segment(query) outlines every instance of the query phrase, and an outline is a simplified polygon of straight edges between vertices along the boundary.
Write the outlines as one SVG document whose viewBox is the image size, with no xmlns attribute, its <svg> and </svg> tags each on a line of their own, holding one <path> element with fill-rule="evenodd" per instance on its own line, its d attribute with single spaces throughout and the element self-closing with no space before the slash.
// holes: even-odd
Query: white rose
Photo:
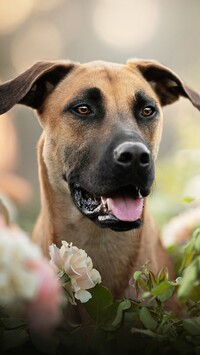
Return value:
<svg viewBox="0 0 200 355">
<path fill-rule="evenodd" d="M 66 241 L 62 241 L 62 246 L 60 249 L 53 243 L 49 248 L 50 251 L 51 263 L 61 278 L 65 274 L 70 278 L 65 280 L 63 285 L 68 292 L 69 298 L 71 303 L 75 304 L 75 300 L 73 298 L 73 292 L 75 297 L 83 303 L 88 301 L 92 297 L 90 292 L 86 290 L 93 288 L 97 284 L 101 282 L 101 277 L 98 271 L 93 268 L 93 264 L 91 258 L 87 255 L 85 251 L 76 247 L 71 244 L 67 243 Z"/>
</svg>

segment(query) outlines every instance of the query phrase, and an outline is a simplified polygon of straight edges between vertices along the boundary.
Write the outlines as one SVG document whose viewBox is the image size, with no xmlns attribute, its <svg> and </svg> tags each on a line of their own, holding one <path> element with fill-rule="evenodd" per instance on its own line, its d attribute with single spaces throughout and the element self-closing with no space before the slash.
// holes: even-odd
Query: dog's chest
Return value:
<svg viewBox="0 0 200 355">
<path fill-rule="evenodd" d="M 110 289 L 114 297 L 120 297 L 124 296 L 125 291 L 129 286 L 129 282 L 136 267 L 137 270 L 137 259 L 140 243 L 140 234 L 138 230 L 122 233 L 114 232 L 107 229 L 102 229 L 90 228 L 90 233 L 87 228 L 87 233 L 83 228 L 81 233 L 77 234 L 71 235 L 71 240 L 66 240 L 69 242 L 73 242 L 73 244 L 82 249 L 84 249 L 93 262 L 93 266 L 100 272 L 103 284 Z"/>
</svg>

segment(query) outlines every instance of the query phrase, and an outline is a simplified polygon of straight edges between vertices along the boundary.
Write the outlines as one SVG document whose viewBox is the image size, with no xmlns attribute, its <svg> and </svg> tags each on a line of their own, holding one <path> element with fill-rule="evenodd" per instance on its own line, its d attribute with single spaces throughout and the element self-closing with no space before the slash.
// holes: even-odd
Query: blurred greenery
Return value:
<svg viewBox="0 0 200 355">
<path fill-rule="evenodd" d="M 156 169 L 156 182 L 149 200 L 150 208 L 154 214 L 160 226 L 162 226 L 170 220 L 174 216 L 190 207 L 199 200 L 200 192 L 200 171 L 199 167 L 200 157 L 200 151 L 196 149 L 196 150 L 191 149 L 189 150 L 182 150 L 170 157 L 168 157 L 157 162 Z M 194 178 L 198 182 L 198 191 L 192 182 Z M 194 188 L 186 189 L 189 184 L 194 186 Z"/>
<path fill-rule="evenodd" d="M 109 290 L 100 284 L 91 289 L 92 297 L 87 303 L 83 304 L 90 317 L 86 324 L 72 324 L 66 317 L 61 326 L 50 336 L 43 336 L 32 330 L 24 320 L 11 317 L 1 310 L 0 328 L 1 354 L 21 354 L 25 351 L 30 351 L 31 354 L 47 354 L 64 355 L 67 351 L 71 354 L 86 354 L 90 355 L 103 354 L 117 355 L 134 353 L 136 355 L 144 354 L 148 355 L 161 354 L 185 354 L 198 355 L 200 351 L 200 302 L 199 298 L 200 286 L 199 272 L 200 268 L 200 228 L 195 230 L 188 244 L 184 246 L 176 246 L 173 250 L 180 261 L 176 280 L 170 280 L 167 269 L 162 269 L 156 275 L 151 271 L 149 265 L 145 264 L 133 276 L 133 285 L 138 291 L 138 300 L 126 299 L 114 300 Z M 178 312 L 165 310 L 165 302 L 171 299 L 179 304 Z"/>
</svg>

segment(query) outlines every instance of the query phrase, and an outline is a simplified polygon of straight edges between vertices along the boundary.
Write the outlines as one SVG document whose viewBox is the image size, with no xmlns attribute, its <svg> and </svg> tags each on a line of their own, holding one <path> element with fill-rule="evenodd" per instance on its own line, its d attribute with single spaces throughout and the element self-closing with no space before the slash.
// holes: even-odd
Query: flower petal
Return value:
<svg viewBox="0 0 200 355">
<path fill-rule="evenodd" d="M 97 284 L 101 283 L 101 276 L 98 270 L 94 269 L 92 269 L 91 272 L 91 278 L 94 283 Z"/>
<path fill-rule="evenodd" d="M 61 270 L 63 266 L 62 264 L 62 260 L 60 254 L 60 250 L 55 244 L 51 244 L 49 247 L 49 252 L 52 263 L 53 264 L 60 270 Z"/>
<path fill-rule="evenodd" d="M 88 300 L 92 298 L 92 297 L 91 293 L 85 290 L 81 290 L 83 289 L 80 290 L 75 293 L 76 300 L 77 299 L 81 301 L 81 303 L 85 303 L 89 301 Z"/>
</svg>

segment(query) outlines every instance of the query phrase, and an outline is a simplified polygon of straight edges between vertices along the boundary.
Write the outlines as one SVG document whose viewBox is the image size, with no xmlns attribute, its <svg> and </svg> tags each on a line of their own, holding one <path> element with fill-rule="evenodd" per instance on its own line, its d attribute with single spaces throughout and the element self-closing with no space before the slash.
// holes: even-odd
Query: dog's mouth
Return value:
<svg viewBox="0 0 200 355">
<path fill-rule="evenodd" d="M 70 187 L 72 198 L 76 206 L 80 211 L 81 213 L 89 218 L 101 227 L 110 228 L 116 231 L 125 231 L 136 228 L 140 227 L 142 222 L 141 218 L 144 202 L 143 197 L 149 193 L 146 191 L 142 191 L 136 186 L 129 185 L 129 186 L 122 187 L 106 195 L 99 196 L 91 194 L 77 184 L 72 184 Z"/>
</svg>

